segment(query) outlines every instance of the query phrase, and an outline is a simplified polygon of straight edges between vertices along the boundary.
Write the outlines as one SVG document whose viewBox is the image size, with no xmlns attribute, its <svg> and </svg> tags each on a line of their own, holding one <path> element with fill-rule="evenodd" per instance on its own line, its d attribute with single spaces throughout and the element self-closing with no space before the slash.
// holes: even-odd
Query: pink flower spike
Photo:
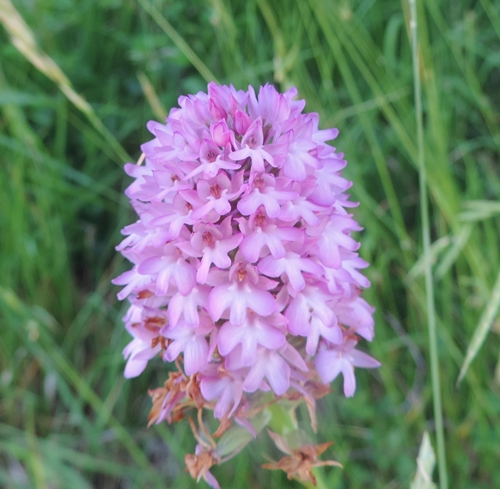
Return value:
<svg viewBox="0 0 500 489">
<path fill-rule="evenodd" d="M 212 102 L 216 104 L 221 110 L 228 111 L 230 106 L 230 93 L 229 87 L 225 86 L 220 86 L 214 82 L 210 82 L 207 87 L 208 89 L 209 103 Z M 223 117 L 225 118 L 227 114 Z"/>
<path fill-rule="evenodd" d="M 169 237 L 172 239 L 178 237 L 184 225 L 192 225 L 194 222 L 191 216 L 192 211 L 192 207 L 179 193 L 174 198 L 172 204 L 153 203 L 150 210 L 156 214 L 162 214 L 152 220 L 147 224 L 154 227 L 160 226 L 165 226 L 168 230 Z"/>
<path fill-rule="evenodd" d="M 228 237 L 227 239 L 223 239 L 216 241 L 209 237 L 206 237 L 206 245 L 203 249 L 204 252 L 201 265 L 198 271 L 197 280 L 201 283 L 205 283 L 208 273 L 209 266 L 213 263 L 216 266 L 222 269 L 229 268 L 231 265 L 231 260 L 228 255 L 228 253 L 236 248 L 241 242 L 244 237 L 240 234 L 239 234 Z"/>
<path fill-rule="evenodd" d="M 280 349 L 280 353 L 283 358 L 287 360 L 289 364 L 297 369 L 301 370 L 303 372 L 307 372 L 308 368 L 306 363 L 299 352 L 293 347 L 289 343 L 285 343 Z"/>
<path fill-rule="evenodd" d="M 353 301 L 347 302 L 342 301 L 338 305 L 338 318 L 344 325 L 349 326 L 351 331 L 361 336 L 367 340 L 372 342 L 374 335 L 374 324 L 373 315 L 375 308 L 369 305 L 365 300 L 360 297 L 355 297 Z"/>
<path fill-rule="evenodd" d="M 340 171 L 346 166 L 347 162 L 338 157 L 336 158 L 331 157 L 323 161 L 322 159 L 323 167 L 315 171 L 315 176 L 317 179 L 317 186 L 311 195 L 311 199 L 318 204 L 325 206 L 329 206 L 335 203 L 337 195 L 339 196 L 351 187 L 352 183 L 340 176 Z"/>
<path fill-rule="evenodd" d="M 376 368 L 379 362 L 355 348 L 358 341 L 374 339 L 374 308 L 363 299 L 363 289 L 371 285 L 363 270 L 369 265 L 359 256 L 356 233 L 362 229 L 348 211 L 356 205 L 346 193 L 352 184 L 341 174 L 347 163 L 343 154 L 326 142 L 338 137 L 337 128 L 320 129 L 319 114 L 304 112 L 305 100 L 297 100 L 298 91 L 294 86 L 281 94 L 271 85 L 243 90 L 210 82 L 205 92 L 180 97 L 163 124 L 151 121 L 147 126 L 153 139 L 142 145 L 142 165 L 126 164 L 124 169 L 132 181 L 125 192 L 137 217 L 121 231 L 124 236 L 117 249 L 130 263 L 130 269 L 112 281 L 123 287 L 117 298 L 129 300 L 130 306 L 123 322 L 132 339 L 123 351 L 126 360 L 125 377 L 139 376 L 153 357 L 176 363 L 177 370 L 167 366 L 161 386 L 150 391 L 153 405 L 148 424 L 182 420 L 195 405 L 198 413 L 197 451 L 185 458 L 189 473 L 198 480 L 202 477 L 214 488 L 220 488 L 209 469 L 234 454 L 219 447 L 218 436 L 231 429 L 239 437 L 238 423 L 255 436 L 265 416 L 261 406 L 283 399 L 305 398 L 313 418 L 314 400 L 322 393 L 318 378 L 327 385 L 342 373 L 345 396 L 353 396 L 356 387 L 355 368 Z M 211 412 L 221 423 L 214 436 L 217 444 L 202 428 Z M 267 395 L 252 395 L 258 390 Z"/>
<path fill-rule="evenodd" d="M 157 187 L 160 191 L 150 200 L 155 201 L 161 201 L 171 194 L 175 196 L 178 192 L 192 188 L 192 184 L 181 179 L 183 175 L 181 176 L 167 170 L 154 170 L 153 175 Z"/>
</svg>

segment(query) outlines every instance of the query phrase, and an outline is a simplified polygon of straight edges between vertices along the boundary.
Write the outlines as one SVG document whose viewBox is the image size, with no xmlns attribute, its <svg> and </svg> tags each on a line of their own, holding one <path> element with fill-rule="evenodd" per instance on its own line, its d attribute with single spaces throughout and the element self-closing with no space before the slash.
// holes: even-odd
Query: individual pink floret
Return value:
<svg viewBox="0 0 500 489">
<path fill-rule="evenodd" d="M 237 262 L 233 267 L 229 274 L 227 283 L 216 286 L 210 293 L 208 304 L 208 310 L 213 319 L 217 321 L 221 318 L 224 312 L 228 310 L 230 322 L 235 325 L 243 325 L 247 314 L 247 308 L 264 317 L 268 316 L 276 311 L 275 297 L 267 290 L 275 287 L 276 282 L 267 279 L 258 275 L 256 268 L 249 264 L 245 265 Z"/>
</svg>

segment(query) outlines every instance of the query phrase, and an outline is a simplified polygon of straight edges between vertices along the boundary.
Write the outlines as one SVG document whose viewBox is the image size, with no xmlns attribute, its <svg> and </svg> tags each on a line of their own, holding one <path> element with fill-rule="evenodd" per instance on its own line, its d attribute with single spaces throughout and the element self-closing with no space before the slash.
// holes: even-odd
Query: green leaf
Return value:
<svg viewBox="0 0 500 489">
<path fill-rule="evenodd" d="M 434 451 L 431 444 L 428 432 L 424 432 L 417 459 L 416 458 L 417 465 L 417 469 L 409 489 L 435 489 L 436 487 L 432 480 L 432 473 L 434 469 L 436 459 Z"/>
</svg>

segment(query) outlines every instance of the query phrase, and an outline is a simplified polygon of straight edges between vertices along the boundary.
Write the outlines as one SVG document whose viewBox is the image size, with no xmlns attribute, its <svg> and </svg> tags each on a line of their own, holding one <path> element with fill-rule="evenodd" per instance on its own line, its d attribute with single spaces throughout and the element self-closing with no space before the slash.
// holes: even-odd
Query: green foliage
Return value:
<svg viewBox="0 0 500 489">
<path fill-rule="evenodd" d="M 65 80 L 39 72 L 9 41 L 7 30 L 0 31 L 0 415 L 0 486 L 11 488 L 71 488 L 196 487 L 184 471 L 183 456 L 195 447 L 187 423 L 146 429 L 150 401 L 146 389 L 157 387 L 168 375 L 159 360 L 140 378 L 124 382 L 121 351 L 128 340 L 110 279 L 127 266 L 114 252 L 122 226 L 134 218 L 122 191 L 128 182 L 121 169 L 127 154 L 138 159 L 141 143 L 150 139 L 144 123 L 175 104 L 178 95 L 203 90 L 209 76 L 241 88 L 270 81 L 284 88 L 295 84 L 307 102 L 306 110 L 320 112 L 322 127 L 338 126 L 341 134 L 336 142 L 349 161 L 347 176 L 355 182 L 351 192 L 361 205 L 353 211 L 363 226 L 361 254 L 372 264 L 367 273 L 373 284 L 365 296 L 376 308 L 376 339 L 363 347 L 383 362 L 379 371 L 359 371 L 356 397 L 345 399 L 336 380 L 335 391 L 318 404 L 318 442 L 335 441 L 327 453 L 345 466 L 317 472 L 321 483 L 328 488 L 409 487 L 417 466 L 415 462 L 423 432 L 428 430 L 435 445 L 427 334 L 419 204 L 416 131 L 408 6 L 387 0 L 318 0 L 283 2 L 269 0 L 176 2 L 172 0 L 108 1 L 16 1 L 16 6 L 37 39 L 39 52 L 49 54 L 90 108 L 61 93 Z M 451 488 L 500 488 L 500 417 L 499 321 L 497 307 L 488 317 L 489 335 L 474 347 L 476 355 L 459 387 L 454 387 L 470 341 L 484 312 L 499 302 L 492 293 L 500 266 L 498 247 L 500 180 L 499 159 L 500 9 L 492 0 L 454 2 L 419 0 L 420 71 L 423 94 L 425 156 L 431 207 L 431 236 L 445 437 Z M 300 487 L 281 474 L 258 469 L 267 457 L 279 457 L 264 433 L 231 462 L 213 470 L 223 487 Z M 148 81 L 157 98 L 144 93 Z M 300 424 L 308 424 L 307 412 L 301 414 Z"/>
</svg>

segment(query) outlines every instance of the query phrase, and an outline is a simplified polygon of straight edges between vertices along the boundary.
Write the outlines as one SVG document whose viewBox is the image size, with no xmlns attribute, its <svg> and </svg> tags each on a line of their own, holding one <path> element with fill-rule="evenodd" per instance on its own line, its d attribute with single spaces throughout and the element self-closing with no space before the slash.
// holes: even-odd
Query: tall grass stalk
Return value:
<svg viewBox="0 0 500 489">
<path fill-rule="evenodd" d="M 436 317 L 434 299 L 434 292 L 432 272 L 430 230 L 426 167 L 425 160 L 423 126 L 423 116 L 421 90 L 419 56 L 417 9 L 416 0 L 409 0 L 410 8 L 410 23 L 412 50 L 415 108 L 417 130 L 418 160 L 421 221 L 423 242 L 425 286 L 426 292 L 426 305 L 428 328 L 433 399 L 438 458 L 439 478 L 439 489 L 447 489 L 448 485 L 446 463 L 441 394 L 436 327 Z"/>
</svg>

